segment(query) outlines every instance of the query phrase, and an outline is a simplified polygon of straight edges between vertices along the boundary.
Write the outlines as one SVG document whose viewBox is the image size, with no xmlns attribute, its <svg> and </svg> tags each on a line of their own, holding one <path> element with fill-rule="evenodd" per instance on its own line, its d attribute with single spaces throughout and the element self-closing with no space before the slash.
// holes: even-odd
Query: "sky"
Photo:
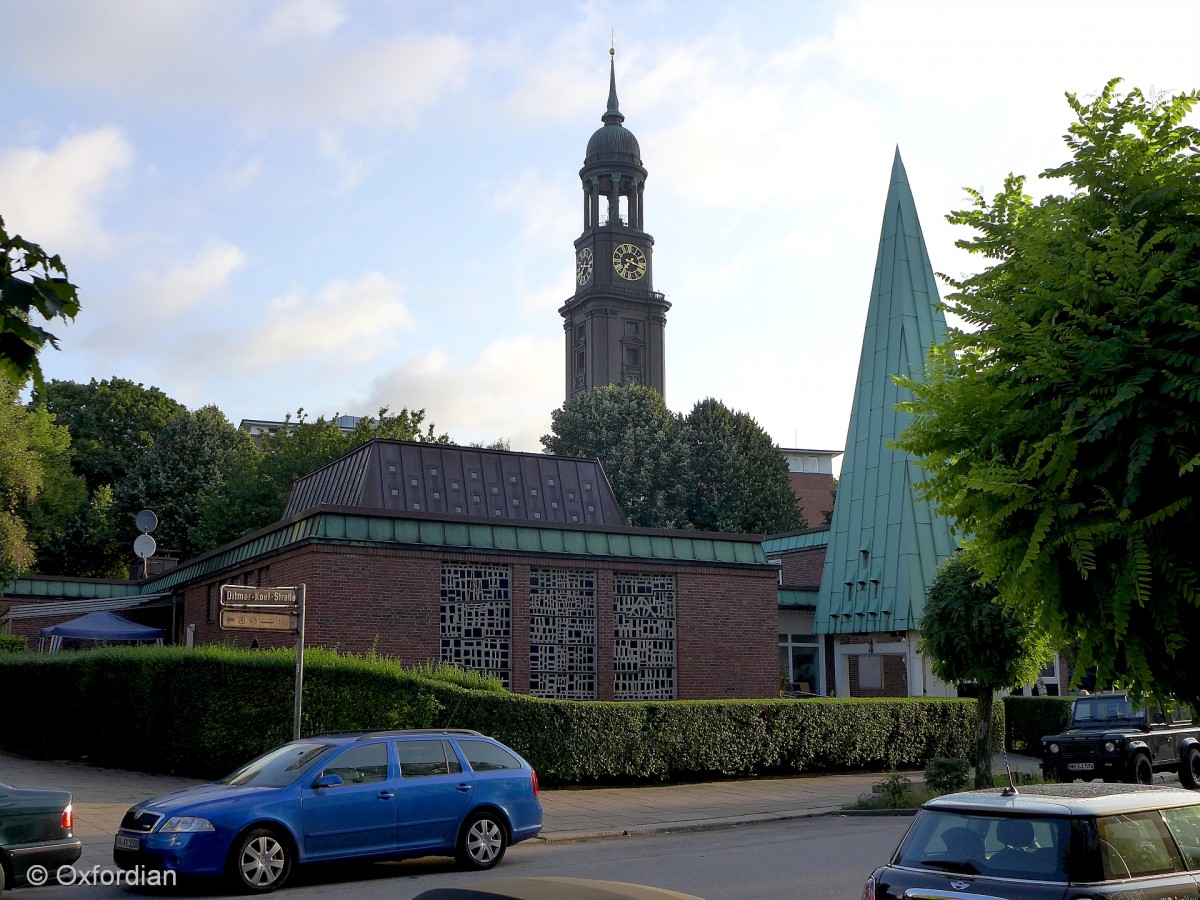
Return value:
<svg viewBox="0 0 1200 900">
<path fill-rule="evenodd" d="M 9 229 L 62 256 L 80 292 L 82 311 L 72 324 L 55 323 L 61 349 L 40 356 L 47 379 L 125 378 L 160 389 L 192 410 L 213 403 L 232 421 L 417 409 L 458 444 L 507 439 L 514 450 L 537 451 L 565 392 L 561 306 L 574 293 L 574 242 L 583 228 L 578 169 L 606 105 L 612 39 L 621 112 L 644 153 L 646 229 L 654 236 L 654 287 L 672 303 L 666 326 L 666 403 L 680 413 L 709 396 L 754 417 L 781 446 L 838 451 L 844 445 L 890 170 L 897 146 L 906 167 L 934 269 L 957 277 L 980 269 L 981 262 L 953 245 L 970 234 L 944 217 L 969 205 L 964 187 L 995 195 L 1009 172 L 1028 175 L 1033 195 L 1065 190 L 1034 176 L 1066 159 L 1067 92 L 1091 98 L 1114 76 L 1143 91 L 1173 93 L 1200 88 L 1200 0 L 890 0 L 859 2 L 441 0 L 437 2 L 4 0 L 1 4 L 0 213 Z"/>
</svg>

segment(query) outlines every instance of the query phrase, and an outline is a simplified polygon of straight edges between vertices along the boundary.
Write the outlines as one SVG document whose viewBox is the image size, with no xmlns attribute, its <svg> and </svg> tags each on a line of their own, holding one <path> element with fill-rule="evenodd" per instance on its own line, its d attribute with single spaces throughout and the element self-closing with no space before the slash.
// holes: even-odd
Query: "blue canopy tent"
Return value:
<svg viewBox="0 0 1200 900">
<path fill-rule="evenodd" d="M 163 629 L 140 625 L 107 611 L 99 611 L 59 624 L 40 629 L 39 652 L 42 652 L 49 638 L 49 652 L 53 653 L 61 649 L 64 640 L 97 642 L 102 643 L 127 642 L 138 643 L 149 642 L 162 643 L 164 633 Z"/>
</svg>

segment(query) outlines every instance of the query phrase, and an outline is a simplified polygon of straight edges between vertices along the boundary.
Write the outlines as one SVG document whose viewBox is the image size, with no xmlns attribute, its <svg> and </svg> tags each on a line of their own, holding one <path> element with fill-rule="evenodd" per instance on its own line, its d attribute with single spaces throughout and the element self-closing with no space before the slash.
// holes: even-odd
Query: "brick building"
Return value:
<svg viewBox="0 0 1200 900">
<path fill-rule="evenodd" d="M 599 463 L 589 460 L 375 439 L 297 482 L 281 522 L 138 583 L 21 578 L 6 591 L 8 629 L 35 638 L 39 628 L 99 608 L 115 609 L 131 620 L 166 628 L 178 643 L 232 642 L 244 646 L 293 646 L 295 638 L 287 632 L 220 629 L 220 585 L 306 585 L 306 643 L 398 657 L 406 663 L 445 662 L 498 675 L 514 692 L 573 699 L 681 699 L 766 697 L 778 694 L 778 674 L 771 650 L 776 635 L 776 574 L 755 536 L 660 531 L 628 527 Z"/>
</svg>

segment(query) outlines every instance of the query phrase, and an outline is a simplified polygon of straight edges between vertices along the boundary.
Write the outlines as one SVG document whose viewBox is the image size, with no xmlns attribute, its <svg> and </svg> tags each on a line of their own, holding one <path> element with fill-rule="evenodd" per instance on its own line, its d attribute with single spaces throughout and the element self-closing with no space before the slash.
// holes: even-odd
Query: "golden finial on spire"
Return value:
<svg viewBox="0 0 1200 900">
<path fill-rule="evenodd" d="M 615 58 L 615 29 L 613 29 L 611 33 L 611 37 L 610 56 Z"/>
</svg>

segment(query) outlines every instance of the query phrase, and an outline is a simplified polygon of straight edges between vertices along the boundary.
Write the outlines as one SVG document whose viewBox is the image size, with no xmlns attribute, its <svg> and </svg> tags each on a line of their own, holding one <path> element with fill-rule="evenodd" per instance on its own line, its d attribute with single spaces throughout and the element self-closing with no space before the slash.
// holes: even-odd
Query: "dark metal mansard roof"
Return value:
<svg viewBox="0 0 1200 900">
<path fill-rule="evenodd" d="M 627 523 L 599 460 L 381 439 L 375 439 L 295 482 L 283 515 L 285 519 L 322 505 L 492 519 L 620 527 Z"/>
</svg>

